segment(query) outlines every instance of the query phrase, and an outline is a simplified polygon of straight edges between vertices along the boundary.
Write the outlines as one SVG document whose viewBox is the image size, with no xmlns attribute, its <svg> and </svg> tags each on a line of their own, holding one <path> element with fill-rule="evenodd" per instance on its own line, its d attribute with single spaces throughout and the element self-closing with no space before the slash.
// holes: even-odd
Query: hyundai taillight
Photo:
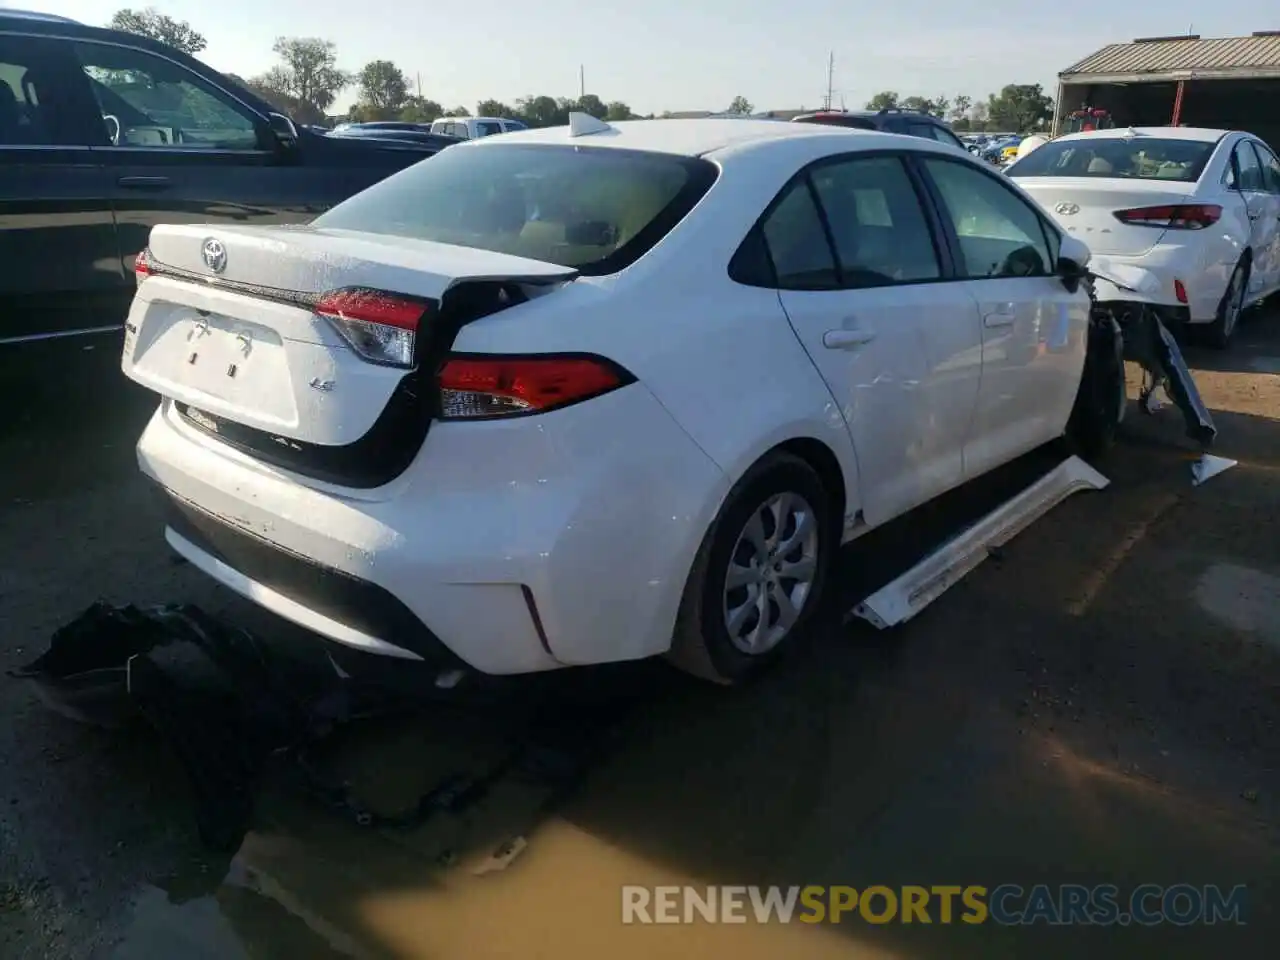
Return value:
<svg viewBox="0 0 1280 960">
<path fill-rule="evenodd" d="M 476 419 L 545 412 L 599 396 L 636 381 L 634 376 L 616 364 L 598 356 L 578 354 L 508 356 L 455 354 L 446 360 L 438 374 L 442 419 Z"/>
<path fill-rule="evenodd" d="M 134 269 L 136 282 L 141 283 L 144 279 L 152 274 L 152 264 L 149 250 L 145 249 L 136 255 Z"/>
<path fill-rule="evenodd" d="M 328 292 L 319 297 L 314 307 L 314 313 L 325 318 L 361 358 L 372 363 L 404 368 L 413 367 L 417 334 L 428 305 L 423 300 L 399 294 L 359 288 L 348 288 Z"/>
<path fill-rule="evenodd" d="M 1185 204 L 1183 205 L 1162 205 L 1115 211 L 1115 217 L 1125 224 L 1157 227 L 1167 229 L 1202 229 L 1213 225 L 1221 218 L 1222 206 L 1207 204 Z"/>
</svg>

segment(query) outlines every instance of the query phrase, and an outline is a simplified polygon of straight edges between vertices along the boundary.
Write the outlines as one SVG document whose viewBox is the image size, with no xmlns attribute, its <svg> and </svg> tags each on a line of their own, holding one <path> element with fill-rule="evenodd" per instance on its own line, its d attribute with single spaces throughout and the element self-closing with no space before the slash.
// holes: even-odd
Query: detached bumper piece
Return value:
<svg viewBox="0 0 1280 960">
<path fill-rule="evenodd" d="M 402 815 L 381 815 L 320 773 L 311 756 L 324 739 L 344 722 L 380 715 L 408 713 L 425 705 L 420 693 L 411 700 L 382 684 L 350 676 L 336 668 L 311 670 L 272 657 L 268 644 L 192 606 L 118 607 L 100 601 L 54 634 L 47 652 L 9 675 L 32 682 L 42 700 L 58 713 L 84 723 L 113 729 L 145 719 L 179 760 L 193 788 L 196 821 L 202 841 L 216 850 L 234 851 L 251 825 L 258 786 L 273 757 L 290 761 L 286 767 L 307 793 L 364 827 L 410 829 L 440 812 L 459 813 L 486 795 L 498 780 L 513 777 L 546 787 L 545 813 L 568 797 L 594 762 L 614 730 L 616 704 L 589 723 L 579 716 L 524 725 L 508 756 L 489 771 L 448 774 Z M 518 834 L 500 849 L 518 852 L 524 841 Z"/>
<path fill-rule="evenodd" d="M 1071 457 L 1001 506 L 992 511 L 899 577 L 855 606 L 845 619 L 861 618 L 881 630 L 896 626 L 910 619 L 984 561 L 991 551 L 1005 544 L 1072 494 L 1085 490 L 1101 490 L 1109 484 L 1108 480 L 1078 457 Z"/>
</svg>

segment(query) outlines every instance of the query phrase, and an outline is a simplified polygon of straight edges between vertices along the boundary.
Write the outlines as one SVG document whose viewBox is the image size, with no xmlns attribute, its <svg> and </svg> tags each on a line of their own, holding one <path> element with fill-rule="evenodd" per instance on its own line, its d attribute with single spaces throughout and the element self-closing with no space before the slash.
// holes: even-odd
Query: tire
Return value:
<svg viewBox="0 0 1280 960">
<path fill-rule="evenodd" d="M 1219 305 L 1214 322 L 1205 331 L 1205 341 L 1212 347 L 1222 350 L 1228 347 L 1243 312 L 1243 304 L 1247 294 L 1251 262 L 1246 253 L 1235 267 Z"/>
<path fill-rule="evenodd" d="M 1089 461 L 1100 460 L 1114 444 L 1119 424 L 1127 403 L 1122 335 L 1116 322 L 1109 318 L 1105 321 L 1093 320 L 1090 324 L 1085 361 L 1077 394 L 1065 433 L 1069 451 Z"/>
<path fill-rule="evenodd" d="M 833 498 L 812 466 L 794 455 L 778 452 L 763 458 L 736 484 L 708 530 L 696 556 L 681 600 L 669 660 L 678 668 L 706 680 L 725 685 L 739 683 L 767 668 L 804 636 L 818 611 L 839 539 L 832 515 Z M 789 556 L 793 562 L 809 559 L 812 570 L 805 590 L 801 581 L 765 571 L 753 571 L 748 561 L 759 555 L 748 534 L 748 522 L 760 521 L 759 538 L 771 546 L 775 535 L 772 505 L 789 503 L 813 525 Z M 785 630 L 779 622 L 782 597 L 790 598 L 799 615 Z M 765 593 L 765 614 L 775 629 L 756 633 L 751 627 L 760 621 L 760 608 L 751 598 Z M 760 577 L 729 592 L 726 584 L 732 563 L 744 577 Z M 795 513 L 784 513 L 783 537 L 795 537 Z M 731 634 L 727 611 L 745 607 L 736 631 Z M 787 557 L 774 557 L 781 564 Z"/>
</svg>

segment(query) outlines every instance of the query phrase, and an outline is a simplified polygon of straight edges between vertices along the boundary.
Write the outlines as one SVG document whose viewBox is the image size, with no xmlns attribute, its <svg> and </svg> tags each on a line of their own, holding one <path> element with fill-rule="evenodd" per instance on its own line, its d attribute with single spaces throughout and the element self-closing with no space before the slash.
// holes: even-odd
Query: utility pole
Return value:
<svg viewBox="0 0 1280 960">
<path fill-rule="evenodd" d="M 824 111 L 830 111 L 833 103 L 834 52 L 832 51 L 829 56 L 827 93 L 824 102 Z"/>
<path fill-rule="evenodd" d="M 422 91 L 421 76 L 420 72 L 416 72 L 416 80 L 417 94 L 419 99 L 422 100 Z"/>
<path fill-rule="evenodd" d="M 584 66 L 580 64 L 580 99 L 585 96 L 585 79 Z"/>
</svg>

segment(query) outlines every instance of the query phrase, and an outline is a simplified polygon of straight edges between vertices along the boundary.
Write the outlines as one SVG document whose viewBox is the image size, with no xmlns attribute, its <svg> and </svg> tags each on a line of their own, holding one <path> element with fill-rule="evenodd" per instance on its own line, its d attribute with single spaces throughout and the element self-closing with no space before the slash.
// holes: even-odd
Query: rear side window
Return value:
<svg viewBox="0 0 1280 960">
<path fill-rule="evenodd" d="M 1215 147 L 1215 143 L 1185 139 L 1146 137 L 1083 136 L 1075 139 L 1050 141 L 1022 158 L 1007 172 L 1010 177 L 1093 177 L 1194 182 L 1198 180 Z"/>
<path fill-rule="evenodd" d="M 60 102 L 64 100 L 54 88 L 56 82 L 54 62 L 50 56 L 54 51 L 51 43 L 46 41 L 0 37 L 0 146 L 41 146 L 61 144 L 88 145 L 89 137 L 73 137 L 59 113 Z"/>
<path fill-rule="evenodd" d="M 806 178 L 800 177 L 793 181 L 763 224 L 762 233 L 773 262 L 777 285 L 783 289 L 806 290 L 830 290 L 839 288 L 839 280 L 834 256 Z"/>
<path fill-rule="evenodd" d="M 901 161 L 897 157 L 883 156 L 848 160 L 820 166 L 812 171 L 811 179 L 827 217 L 840 266 L 842 285 L 847 288 L 859 288 L 936 279 L 942 275 L 932 235 L 915 189 Z"/>
<path fill-rule="evenodd" d="M 1237 182 L 1240 190 L 1254 192 L 1265 192 L 1264 172 L 1257 153 L 1248 141 L 1241 141 L 1236 148 L 1235 154 L 1236 158 Z"/>
<path fill-rule="evenodd" d="M 1261 143 L 1255 142 L 1259 157 L 1263 165 L 1263 170 L 1266 188 L 1269 192 L 1280 193 L 1280 162 L 1272 151 Z"/>
<path fill-rule="evenodd" d="M 316 226 L 433 241 L 495 251 L 566 266 L 588 275 L 605 275 L 624 268 L 661 240 L 696 204 L 718 177 L 716 165 L 702 159 L 630 150 L 497 141 L 490 145 L 468 145 L 442 151 L 431 160 L 413 166 L 348 199 L 314 221 Z"/>
</svg>

